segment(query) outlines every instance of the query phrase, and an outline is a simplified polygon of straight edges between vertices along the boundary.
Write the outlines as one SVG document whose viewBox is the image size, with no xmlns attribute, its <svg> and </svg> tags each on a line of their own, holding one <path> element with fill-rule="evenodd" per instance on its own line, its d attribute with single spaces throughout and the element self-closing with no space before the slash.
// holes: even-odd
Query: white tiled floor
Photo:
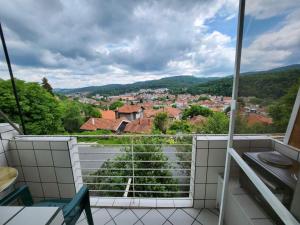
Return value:
<svg viewBox="0 0 300 225">
<path fill-rule="evenodd" d="M 165 208 L 161 209 L 157 208 L 142 208 L 134 209 L 112 208 L 93 208 L 92 210 L 94 222 L 95 225 L 161 225 L 192 225 L 217 225 L 218 219 L 218 211 L 214 209 L 205 209 L 183 208 Z M 78 221 L 77 225 L 85 225 L 87 224 L 84 213 Z"/>
</svg>

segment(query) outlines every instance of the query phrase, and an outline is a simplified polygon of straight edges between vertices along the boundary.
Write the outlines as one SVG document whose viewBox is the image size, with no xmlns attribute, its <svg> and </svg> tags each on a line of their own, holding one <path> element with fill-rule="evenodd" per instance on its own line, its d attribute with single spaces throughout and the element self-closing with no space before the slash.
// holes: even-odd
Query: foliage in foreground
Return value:
<svg viewBox="0 0 300 225">
<path fill-rule="evenodd" d="M 92 190 L 113 190 L 117 192 L 96 192 L 96 194 L 103 196 L 122 196 L 125 190 L 129 178 L 133 178 L 133 166 L 135 179 L 131 181 L 130 191 L 128 197 L 133 197 L 133 181 L 134 183 L 134 190 L 138 192 L 134 193 L 136 197 L 179 197 L 178 188 L 178 181 L 172 177 L 172 166 L 167 162 L 168 158 L 164 153 L 160 145 L 136 145 L 132 147 L 125 147 L 121 149 L 121 154 L 103 163 L 99 170 L 89 175 L 96 176 L 99 177 L 87 178 L 86 177 L 85 182 L 91 183 L 87 186 Z M 145 139 L 144 144 L 149 144 Z M 105 176 L 115 176 L 113 178 Z M 111 185 L 111 183 L 115 183 L 115 185 Z M 135 161 L 133 164 L 131 160 Z M 140 170 L 145 169 L 147 170 Z M 100 183 L 102 184 L 95 184 Z"/>
<path fill-rule="evenodd" d="M 27 134 L 54 134 L 59 133 L 64 131 L 62 120 L 63 115 L 61 106 L 58 100 L 53 96 L 46 90 L 36 83 L 29 82 L 25 82 L 21 80 L 15 79 L 16 84 L 20 101 L 21 109 L 22 107 L 24 121 L 26 128 Z M 19 114 L 16 105 L 15 99 L 12 90 L 11 80 L 0 80 L 0 108 L 4 113 L 8 115 L 11 120 L 15 122 L 20 124 Z"/>
</svg>

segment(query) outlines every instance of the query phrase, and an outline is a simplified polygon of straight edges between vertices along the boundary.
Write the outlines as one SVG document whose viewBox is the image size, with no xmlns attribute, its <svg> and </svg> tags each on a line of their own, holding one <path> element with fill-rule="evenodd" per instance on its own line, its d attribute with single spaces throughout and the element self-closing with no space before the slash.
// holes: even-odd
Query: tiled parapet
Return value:
<svg viewBox="0 0 300 225">
<path fill-rule="evenodd" d="M 53 136 L 49 137 L 35 136 L 18 136 L 9 141 L 8 159 L 9 165 L 18 168 L 20 176 L 19 176 L 17 185 L 27 184 L 35 200 L 38 200 L 46 198 L 69 198 L 74 196 L 75 192 L 79 189 L 82 184 L 80 171 L 77 167 L 75 161 L 78 156 L 78 152 L 76 138 L 66 137 L 59 137 Z"/>
<path fill-rule="evenodd" d="M 11 161 L 9 156 L 13 154 L 15 154 L 15 152 L 9 152 L 9 140 L 11 140 L 14 136 L 18 135 L 18 133 L 10 124 L 6 123 L 1 123 L 0 126 L 0 166 L 6 166 L 10 165 Z M 3 195 L 4 196 L 12 189 L 9 189 L 5 191 L 1 193 L 0 194 L 0 199 Z M 16 162 L 13 164 L 19 164 L 17 160 L 19 159 L 16 156 Z M 20 174 L 21 177 L 22 175 L 22 173 L 18 173 Z M 15 168 L 19 169 L 18 167 Z"/>
<path fill-rule="evenodd" d="M 216 207 L 217 183 L 217 178 L 219 173 L 223 173 L 224 171 L 227 143 L 228 136 L 215 135 L 215 136 L 206 135 L 197 136 L 196 147 L 195 159 L 194 192 L 194 208 L 212 208 Z M 273 146 L 273 142 L 271 138 L 267 136 L 234 136 L 234 148 L 237 152 L 241 154 L 247 151 L 264 151 L 271 150 Z M 233 174 L 238 172 L 238 168 L 234 161 L 232 161 L 232 170 Z"/>
<path fill-rule="evenodd" d="M 0 126 L 0 166 L 6 166 L 8 165 L 7 156 L 6 154 L 9 148 L 9 140 L 11 140 L 14 136 L 18 135 L 18 133 L 12 126 L 7 123 L 1 123 Z"/>
</svg>

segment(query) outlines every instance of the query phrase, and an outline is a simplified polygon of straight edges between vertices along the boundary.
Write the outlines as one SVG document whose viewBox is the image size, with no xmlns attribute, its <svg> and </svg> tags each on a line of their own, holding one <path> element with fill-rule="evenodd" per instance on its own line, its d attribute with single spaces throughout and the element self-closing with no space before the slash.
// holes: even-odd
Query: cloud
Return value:
<svg viewBox="0 0 300 225">
<path fill-rule="evenodd" d="M 285 0 L 281 1 L 275 0 L 249 0 L 251 1 L 246 1 L 246 9 L 245 14 L 248 15 L 252 16 L 257 19 L 265 19 L 281 15 L 294 8 L 298 8 L 299 6 L 299 2 L 294 0 Z"/>
<path fill-rule="evenodd" d="M 153 79 L 158 79 L 162 77 L 186 74 L 201 76 L 227 75 L 232 73 L 234 61 L 235 34 L 224 34 L 220 31 L 210 26 L 210 22 L 231 21 L 236 19 L 238 0 L 186 0 L 154 1 L 146 0 L 136 1 L 132 0 L 120 1 L 93 0 L 81 1 L 66 0 L 40 1 L 9 1 L 1 0 L 0 17 L 4 30 L 15 75 L 20 78 L 32 81 L 38 81 L 45 75 L 55 87 L 76 87 L 90 85 L 100 85 L 110 83 L 129 83 L 142 80 Z M 0 70 L 0 76 L 5 76 L 5 70 Z"/>
<path fill-rule="evenodd" d="M 265 70 L 272 69 L 277 67 L 300 63 L 300 7 L 298 3 L 297 7 L 292 0 L 285 0 L 287 1 L 272 2 L 275 3 L 270 5 L 264 4 L 260 5 L 258 10 L 253 16 L 254 20 L 262 20 L 268 17 L 273 17 L 268 19 L 269 23 L 269 27 L 263 33 L 259 32 L 251 36 L 247 36 L 249 44 L 244 47 L 242 51 L 242 61 L 241 70 L 246 71 Z M 259 4 L 260 0 L 254 0 L 252 7 Z M 252 24 L 250 28 L 255 32 L 256 23 Z M 246 8 L 246 13 L 249 9 L 251 14 L 252 8 Z"/>
</svg>

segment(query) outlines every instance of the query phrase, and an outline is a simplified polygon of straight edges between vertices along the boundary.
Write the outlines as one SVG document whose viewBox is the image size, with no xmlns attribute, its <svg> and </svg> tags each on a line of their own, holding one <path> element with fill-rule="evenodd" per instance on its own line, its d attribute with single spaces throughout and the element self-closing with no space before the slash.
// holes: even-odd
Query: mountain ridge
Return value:
<svg viewBox="0 0 300 225">
<path fill-rule="evenodd" d="M 151 89 L 166 88 L 170 89 L 174 93 L 182 93 L 187 92 L 193 94 L 200 94 L 206 92 L 210 94 L 214 94 L 231 95 L 232 79 L 232 75 L 221 77 L 198 77 L 190 75 L 180 75 L 182 76 L 165 77 L 157 80 L 153 80 L 136 82 L 129 84 L 111 84 L 99 86 L 91 86 L 79 88 L 69 89 L 54 89 L 54 92 L 62 94 L 83 93 L 87 93 L 92 95 L 96 94 L 105 95 L 118 95 L 130 92 L 138 91 L 140 89 Z M 262 77 L 271 73 L 276 75 L 269 76 L 267 80 L 277 79 L 276 76 L 281 73 L 291 70 L 300 70 L 300 64 L 292 64 L 292 65 L 270 69 L 269 70 L 241 73 L 241 80 L 248 80 L 253 81 L 253 79 L 264 80 L 260 77 Z M 298 75 L 293 75 L 293 79 L 291 79 L 285 74 L 286 79 L 292 80 L 294 82 Z"/>
</svg>

